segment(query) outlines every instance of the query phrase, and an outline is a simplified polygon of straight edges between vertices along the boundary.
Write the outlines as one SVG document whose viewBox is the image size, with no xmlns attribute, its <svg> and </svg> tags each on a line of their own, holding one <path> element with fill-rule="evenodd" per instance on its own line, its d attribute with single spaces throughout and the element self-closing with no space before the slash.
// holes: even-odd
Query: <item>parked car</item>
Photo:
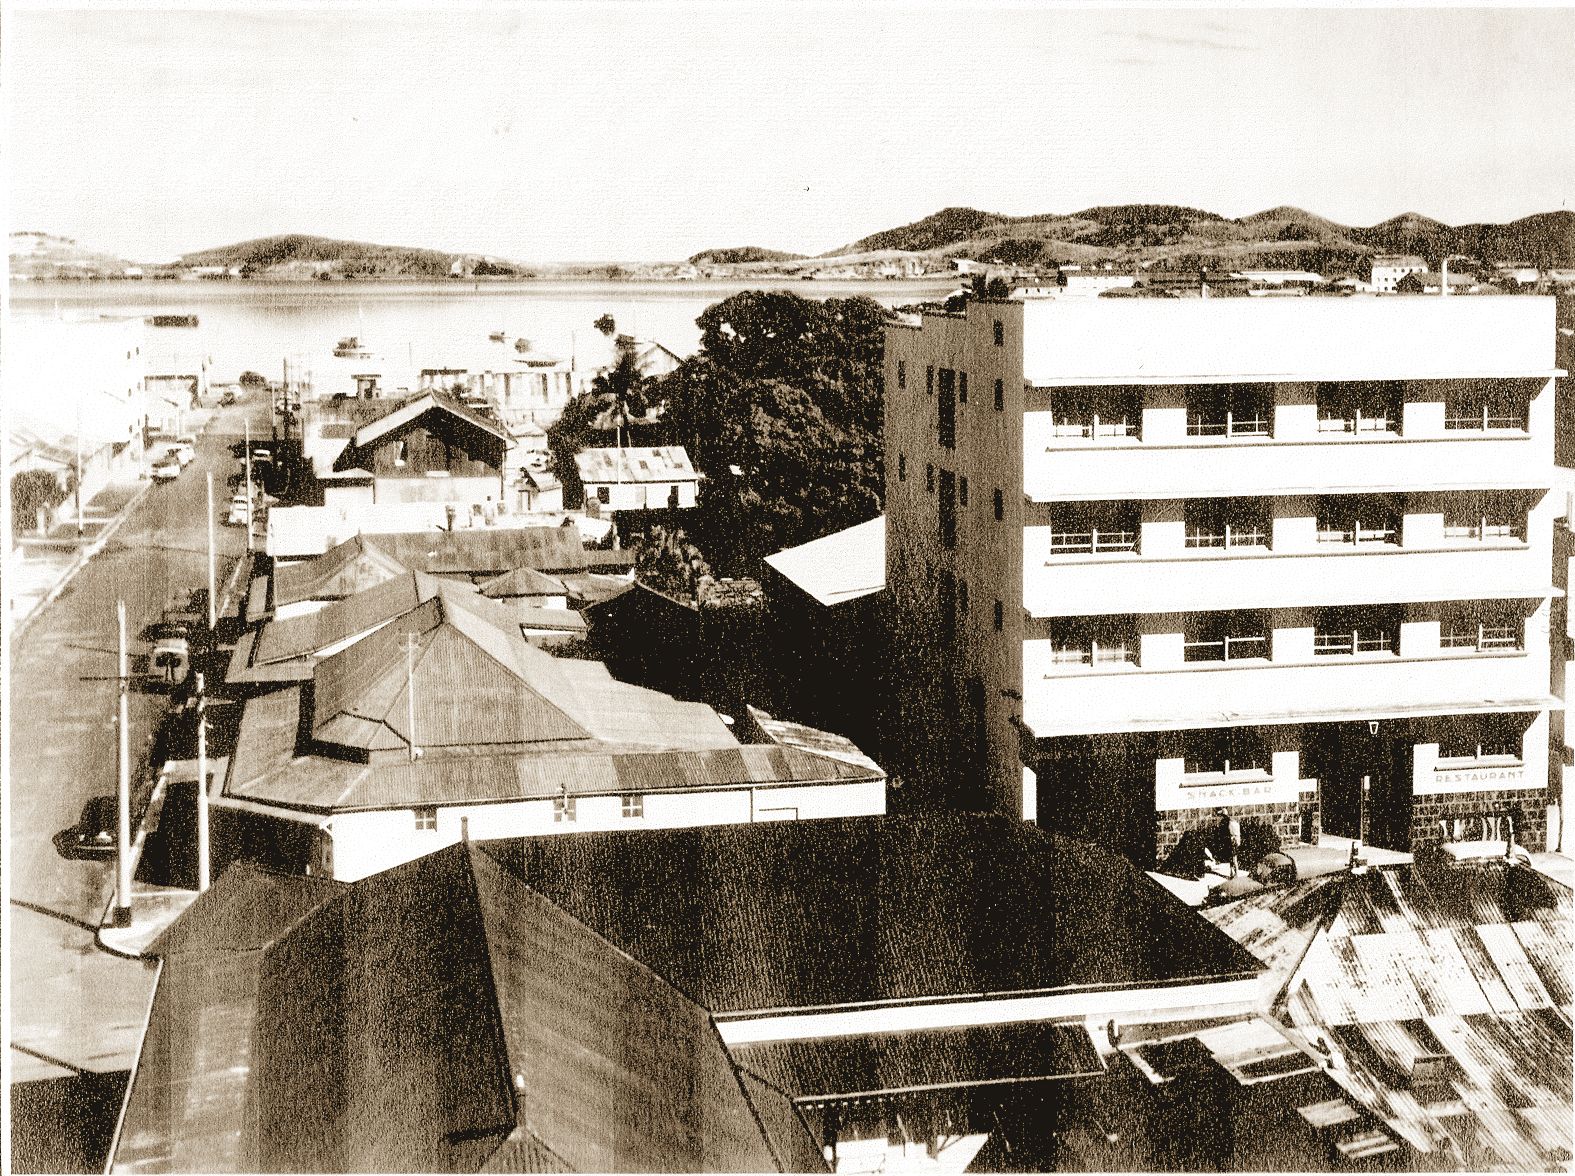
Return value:
<svg viewBox="0 0 1575 1176">
<path fill-rule="evenodd" d="M 99 859 L 112 857 L 115 853 L 118 816 L 117 798 L 113 794 L 91 797 L 85 804 L 77 824 L 55 834 L 54 845 L 61 856 L 76 859 Z"/>
<path fill-rule="evenodd" d="M 171 450 L 153 464 L 150 473 L 153 481 L 166 482 L 176 480 L 184 467 L 175 450 Z"/>
<path fill-rule="evenodd" d="M 183 467 L 195 459 L 197 438 L 193 434 L 183 434 L 177 438 L 176 442 L 170 451 L 176 454 Z"/>
<path fill-rule="evenodd" d="M 225 520 L 226 525 L 245 526 L 248 520 L 248 512 L 247 501 L 245 495 L 239 495 L 231 500 L 227 516 Z"/>
</svg>

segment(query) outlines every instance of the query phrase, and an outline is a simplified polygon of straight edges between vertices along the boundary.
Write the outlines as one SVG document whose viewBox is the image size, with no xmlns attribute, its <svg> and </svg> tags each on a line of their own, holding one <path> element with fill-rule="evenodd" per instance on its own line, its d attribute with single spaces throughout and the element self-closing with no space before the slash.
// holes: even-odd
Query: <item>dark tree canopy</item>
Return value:
<svg viewBox="0 0 1575 1176">
<path fill-rule="evenodd" d="M 690 535 L 719 569 L 751 575 L 762 556 L 872 518 L 882 510 L 882 364 L 886 311 L 868 297 L 810 300 L 788 292 L 744 291 L 708 308 L 696 321 L 702 332 L 701 350 L 662 381 L 659 392 L 667 404 L 666 422 L 672 442 L 686 445 L 697 468 L 705 475 L 698 507 L 685 519 Z"/>
</svg>

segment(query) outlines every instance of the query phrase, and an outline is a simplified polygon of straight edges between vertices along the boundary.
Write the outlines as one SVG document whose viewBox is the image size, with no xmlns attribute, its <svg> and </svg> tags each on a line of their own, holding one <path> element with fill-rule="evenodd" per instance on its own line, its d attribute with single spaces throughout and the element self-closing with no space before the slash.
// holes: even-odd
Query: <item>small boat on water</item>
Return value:
<svg viewBox="0 0 1575 1176">
<path fill-rule="evenodd" d="M 498 330 L 490 333 L 489 340 L 493 342 L 505 342 L 507 337 L 506 331 Z"/>
<path fill-rule="evenodd" d="M 340 338 L 333 351 L 334 356 L 344 358 L 352 358 L 363 359 L 371 357 L 371 353 L 358 336 Z"/>
</svg>

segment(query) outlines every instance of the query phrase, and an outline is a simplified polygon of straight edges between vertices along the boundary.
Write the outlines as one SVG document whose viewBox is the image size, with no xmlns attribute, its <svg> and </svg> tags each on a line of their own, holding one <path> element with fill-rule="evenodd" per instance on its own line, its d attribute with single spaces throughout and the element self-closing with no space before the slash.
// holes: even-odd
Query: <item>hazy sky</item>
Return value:
<svg viewBox="0 0 1575 1176">
<path fill-rule="evenodd" d="M 4 54 L 10 228 L 56 232 L 131 258 L 150 261 L 258 235 L 294 231 L 537 260 L 678 258 L 708 247 L 750 244 L 817 253 L 955 204 L 1008 213 L 1068 212 L 1099 203 L 1176 202 L 1235 216 L 1290 203 L 1346 223 L 1370 224 L 1410 209 L 1448 221 L 1505 220 L 1575 202 L 1575 9 L 1228 9 L 929 6 L 866 4 L 433 4 L 385 9 L 336 5 L 160 7 L 8 5 Z"/>
</svg>

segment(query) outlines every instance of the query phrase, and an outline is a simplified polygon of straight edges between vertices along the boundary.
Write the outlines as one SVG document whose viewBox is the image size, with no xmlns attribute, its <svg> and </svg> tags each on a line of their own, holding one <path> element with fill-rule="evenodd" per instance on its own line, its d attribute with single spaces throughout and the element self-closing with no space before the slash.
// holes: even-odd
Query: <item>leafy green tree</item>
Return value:
<svg viewBox="0 0 1575 1176">
<path fill-rule="evenodd" d="M 684 530 L 655 525 L 643 536 L 635 553 L 635 573 L 640 580 L 656 590 L 680 599 L 696 598 L 701 579 L 711 575 L 711 569 L 698 548 L 688 540 Z"/>
</svg>

